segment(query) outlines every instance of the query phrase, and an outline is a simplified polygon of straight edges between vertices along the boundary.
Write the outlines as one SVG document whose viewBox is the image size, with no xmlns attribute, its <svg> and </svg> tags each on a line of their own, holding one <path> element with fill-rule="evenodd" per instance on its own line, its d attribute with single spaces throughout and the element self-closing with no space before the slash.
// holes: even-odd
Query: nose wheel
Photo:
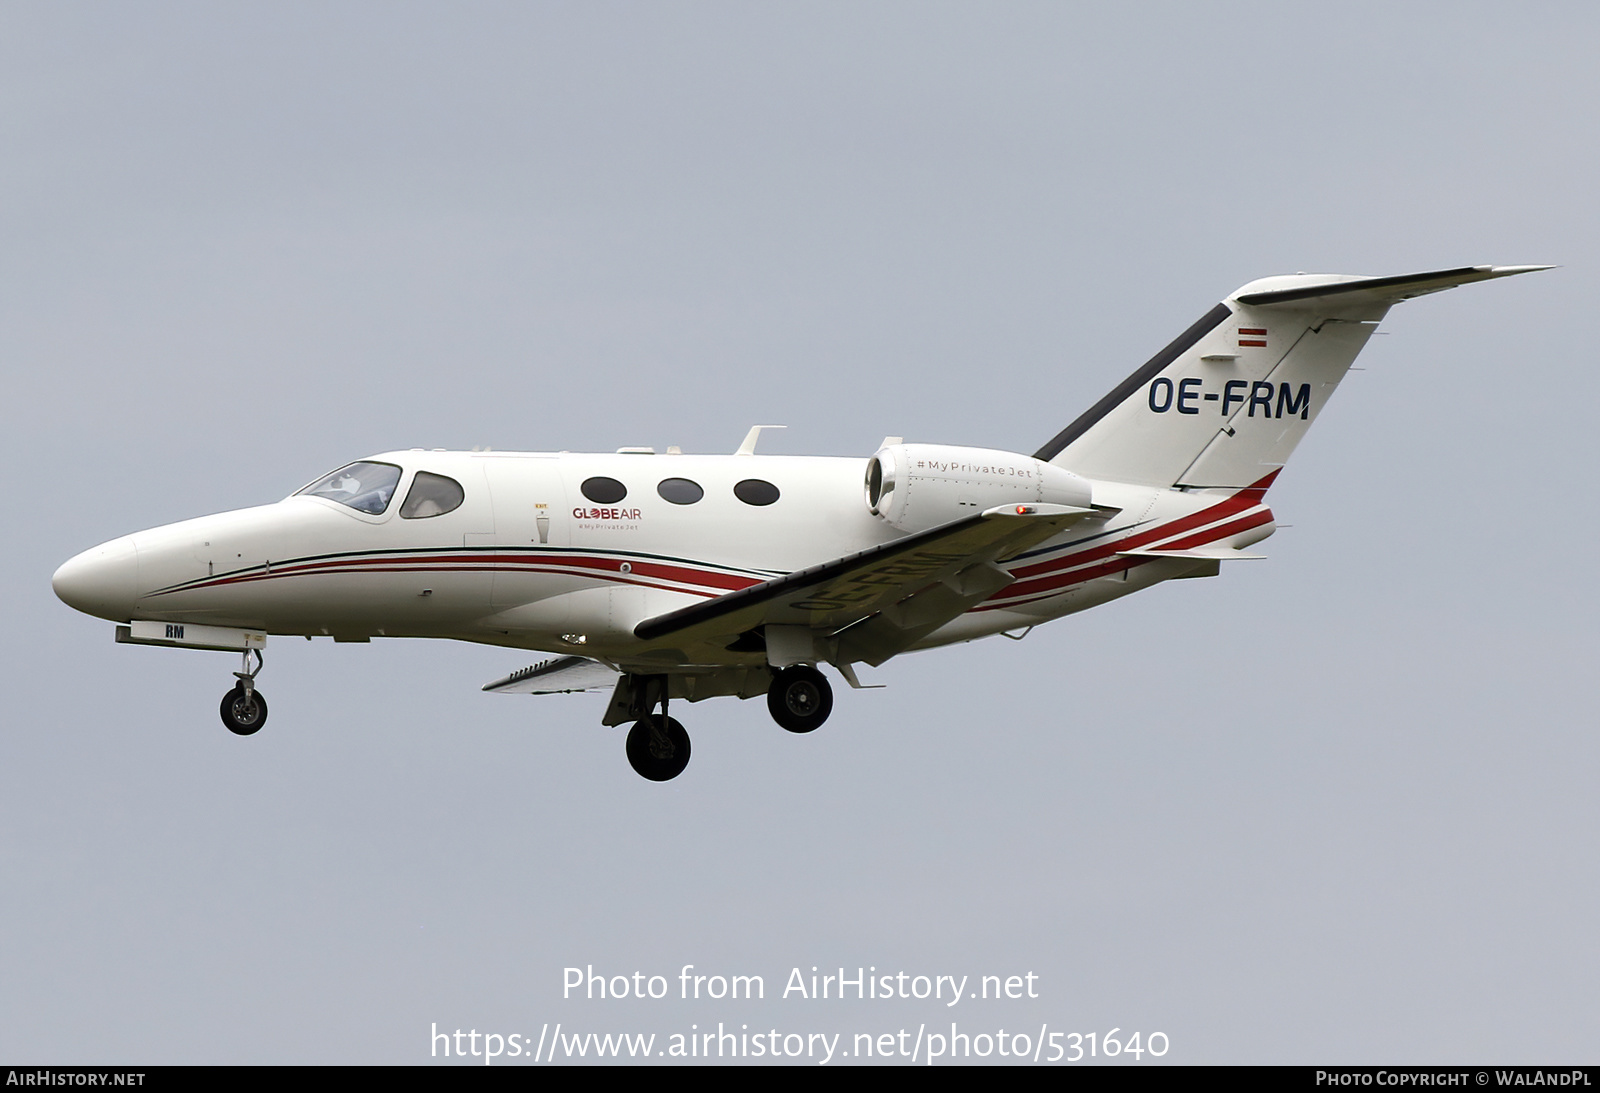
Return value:
<svg viewBox="0 0 1600 1093">
<path fill-rule="evenodd" d="M 236 735 L 247 736 L 255 733 L 265 724 L 267 716 L 267 705 L 262 694 L 258 691 L 247 692 L 242 685 L 228 692 L 222 699 L 220 713 L 223 724 Z"/>
<path fill-rule="evenodd" d="M 264 657 L 260 650 L 246 650 L 243 655 L 243 671 L 233 673 L 240 683 L 224 695 L 220 707 L 220 717 L 225 727 L 236 735 L 245 736 L 251 735 L 260 730 L 266 722 L 268 710 L 264 696 L 254 687 L 254 680 L 264 663 Z M 257 661 L 253 670 L 250 666 L 250 657 L 253 652 Z"/>
</svg>

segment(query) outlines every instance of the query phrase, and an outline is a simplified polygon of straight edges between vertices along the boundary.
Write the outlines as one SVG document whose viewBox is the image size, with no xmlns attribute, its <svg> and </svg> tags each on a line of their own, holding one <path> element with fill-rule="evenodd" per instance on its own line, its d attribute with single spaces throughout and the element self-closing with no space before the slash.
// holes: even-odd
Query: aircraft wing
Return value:
<svg viewBox="0 0 1600 1093">
<path fill-rule="evenodd" d="M 1015 580 L 998 563 L 1057 534 L 1095 511 L 1087 508 L 1035 503 L 1002 506 L 640 622 L 634 629 L 635 636 L 658 645 L 670 643 L 692 655 L 697 646 L 721 651 L 739 642 L 752 642 L 751 632 L 761 628 L 771 650 L 774 626 L 784 628 L 788 642 L 796 635 L 834 643 L 818 651 L 819 659 L 880 664 Z"/>
<path fill-rule="evenodd" d="M 619 673 L 601 662 L 577 656 L 560 656 L 520 670 L 483 686 L 483 691 L 506 694 L 546 694 L 606 690 L 613 689 Z"/>
</svg>

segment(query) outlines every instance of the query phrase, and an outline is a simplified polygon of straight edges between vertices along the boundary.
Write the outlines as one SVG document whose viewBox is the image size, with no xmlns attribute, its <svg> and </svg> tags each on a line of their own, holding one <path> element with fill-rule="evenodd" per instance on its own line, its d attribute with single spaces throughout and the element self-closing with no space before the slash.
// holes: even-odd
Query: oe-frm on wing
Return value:
<svg viewBox="0 0 1600 1093">
<path fill-rule="evenodd" d="M 1055 504 L 1029 503 L 998 507 L 641 622 L 634 629 L 635 636 L 657 648 L 670 646 L 683 652 L 686 663 L 715 662 L 732 646 L 758 651 L 754 633 L 759 631 L 771 666 L 828 660 L 846 670 L 852 662 L 880 664 L 1015 581 L 998 563 L 1057 534 L 1095 510 Z"/>
</svg>

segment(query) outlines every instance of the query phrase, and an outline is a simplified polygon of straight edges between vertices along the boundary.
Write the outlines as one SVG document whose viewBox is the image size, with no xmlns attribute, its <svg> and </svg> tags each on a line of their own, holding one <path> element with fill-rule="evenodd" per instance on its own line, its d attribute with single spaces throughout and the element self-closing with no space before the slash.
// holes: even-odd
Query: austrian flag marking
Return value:
<svg viewBox="0 0 1600 1093">
<path fill-rule="evenodd" d="M 1239 340 L 1237 344 L 1241 347 L 1266 347 L 1267 328 L 1238 328 Z"/>
</svg>

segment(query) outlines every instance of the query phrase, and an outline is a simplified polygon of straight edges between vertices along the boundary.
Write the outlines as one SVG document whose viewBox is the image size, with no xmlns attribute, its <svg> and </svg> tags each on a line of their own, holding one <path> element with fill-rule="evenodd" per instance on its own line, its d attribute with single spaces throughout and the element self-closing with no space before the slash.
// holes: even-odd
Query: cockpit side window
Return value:
<svg viewBox="0 0 1600 1093">
<path fill-rule="evenodd" d="M 419 519 L 433 517 L 453 511 L 463 503 L 464 491 L 460 484 L 452 478 L 423 471 L 418 471 L 400 511 L 402 519 Z"/>
<path fill-rule="evenodd" d="M 296 495 L 323 497 L 340 503 L 367 514 L 380 515 L 386 510 L 401 477 L 401 468 L 391 464 L 365 461 L 348 464 L 298 491 Z"/>
</svg>

